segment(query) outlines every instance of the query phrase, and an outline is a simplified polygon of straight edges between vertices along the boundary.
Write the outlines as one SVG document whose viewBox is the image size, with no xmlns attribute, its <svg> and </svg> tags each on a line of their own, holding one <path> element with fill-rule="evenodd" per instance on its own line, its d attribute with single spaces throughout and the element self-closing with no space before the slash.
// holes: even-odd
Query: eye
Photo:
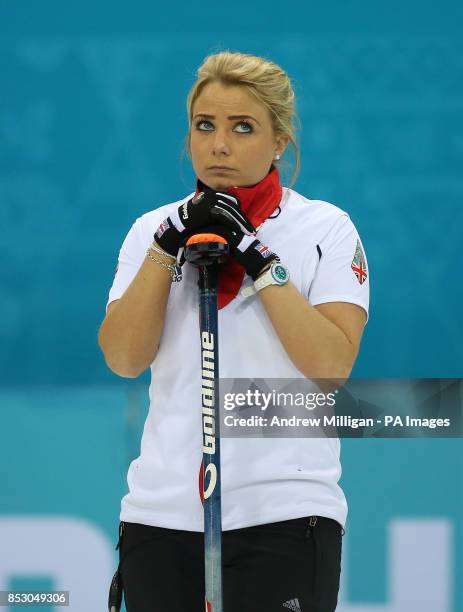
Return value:
<svg viewBox="0 0 463 612">
<path fill-rule="evenodd" d="M 251 133 L 253 130 L 253 128 L 250 123 L 249 123 L 245 121 L 242 121 L 236 125 L 239 126 L 246 126 L 247 129 L 244 131 L 239 131 L 239 133 Z"/>
<path fill-rule="evenodd" d="M 199 119 L 196 123 L 195 125 L 198 130 L 203 131 L 210 131 L 208 128 L 204 129 L 200 127 L 203 124 L 209 124 L 210 127 L 212 125 L 210 121 L 203 119 Z"/>
</svg>

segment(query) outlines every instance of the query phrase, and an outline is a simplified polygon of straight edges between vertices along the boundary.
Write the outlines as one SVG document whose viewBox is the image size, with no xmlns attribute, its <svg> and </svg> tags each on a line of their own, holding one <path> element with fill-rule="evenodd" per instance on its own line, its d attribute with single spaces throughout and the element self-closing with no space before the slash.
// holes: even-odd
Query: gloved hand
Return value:
<svg viewBox="0 0 463 612">
<path fill-rule="evenodd" d="M 224 237 L 227 241 L 229 245 L 229 252 L 232 258 L 242 265 L 245 269 L 247 274 L 255 281 L 264 270 L 274 259 L 279 261 L 279 257 L 253 235 L 247 235 L 240 231 L 232 229 L 224 225 L 210 225 L 200 231 L 215 233 Z"/>
<path fill-rule="evenodd" d="M 188 237 L 201 231 L 203 227 L 209 224 L 218 222 L 231 229 L 241 232 L 245 235 L 251 235 L 255 233 L 255 229 L 241 210 L 239 200 L 235 197 L 225 192 L 216 192 L 210 189 L 199 193 L 184 204 L 179 206 L 175 212 L 161 223 L 154 235 L 154 241 L 166 252 L 176 258 L 178 251 Z"/>
</svg>

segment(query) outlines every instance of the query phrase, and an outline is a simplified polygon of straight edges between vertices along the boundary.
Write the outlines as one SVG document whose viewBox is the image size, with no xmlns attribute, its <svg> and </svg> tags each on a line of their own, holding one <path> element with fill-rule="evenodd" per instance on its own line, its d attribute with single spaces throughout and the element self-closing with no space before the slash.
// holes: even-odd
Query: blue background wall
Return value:
<svg viewBox="0 0 463 612">
<path fill-rule="evenodd" d="M 2 487 L 0 513 L 7 515 L 73 514 L 92 522 L 113 540 L 127 461 L 137 453 L 139 431 L 147 405 L 143 382 L 119 380 L 108 371 L 95 343 L 121 243 L 133 220 L 145 211 L 184 196 L 194 188 L 194 176 L 182 149 L 187 126 L 185 98 L 198 66 L 206 54 L 227 48 L 266 56 L 282 65 L 294 80 L 301 120 L 302 171 L 295 189 L 308 197 L 328 200 L 349 211 L 363 239 L 369 262 L 372 293 L 370 319 L 354 374 L 361 377 L 458 377 L 462 375 L 461 275 L 463 116 L 462 4 L 458 2 L 340 2 L 275 4 L 253 3 L 154 4 L 145 2 L 121 6 L 103 2 L 64 6 L 56 1 L 31 5 L 4 2 L 0 9 L 0 238 L 2 248 L 0 340 L 0 406 L 4 441 L 0 448 Z M 388 566 L 387 525 L 395 516 L 445 518 L 454 528 L 452 572 L 463 565 L 462 440 L 343 441 L 344 485 L 350 504 L 349 602 L 388 602 Z M 449 611 L 463 610 L 463 599 L 455 584 Z"/>
</svg>

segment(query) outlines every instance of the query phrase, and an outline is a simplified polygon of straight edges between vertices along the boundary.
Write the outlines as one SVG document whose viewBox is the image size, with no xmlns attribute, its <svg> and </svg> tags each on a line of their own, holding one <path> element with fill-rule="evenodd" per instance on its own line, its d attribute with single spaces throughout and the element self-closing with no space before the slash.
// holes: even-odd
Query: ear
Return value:
<svg viewBox="0 0 463 612">
<path fill-rule="evenodd" d="M 275 154 L 277 154 L 282 155 L 284 152 L 290 140 L 289 136 L 285 134 L 283 134 L 276 137 L 275 141 L 276 147 Z"/>
</svg>

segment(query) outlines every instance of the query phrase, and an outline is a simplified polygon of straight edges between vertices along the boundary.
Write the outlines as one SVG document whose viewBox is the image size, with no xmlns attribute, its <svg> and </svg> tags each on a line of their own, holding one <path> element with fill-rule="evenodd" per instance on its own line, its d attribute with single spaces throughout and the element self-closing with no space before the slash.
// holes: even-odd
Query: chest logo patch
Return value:
<svg viewBox="0 0 463 612">
<path fill-rule="evenodd" d="M 352 259 L 351 267 L 360 285 L 364 283 L 367 278 L 367 269 L 365 257 L 362 247 L 359 240 L 357 240 L 356 248 L 353 260 Z"/>
</svg>

